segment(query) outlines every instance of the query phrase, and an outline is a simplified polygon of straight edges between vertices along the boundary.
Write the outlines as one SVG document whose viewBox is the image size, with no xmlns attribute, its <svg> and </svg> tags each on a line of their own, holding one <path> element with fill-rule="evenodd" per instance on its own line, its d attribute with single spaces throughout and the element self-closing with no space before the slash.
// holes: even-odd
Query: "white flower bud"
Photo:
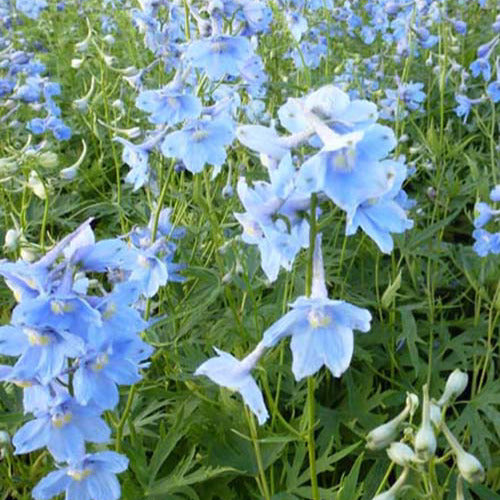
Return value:
<svg viewBox="0 0 500 500">
<path fill-rule="evenodd" d="M 374 497 L 373 500 L 396 500 L 397 496 L 399 492 L 403 486 L 408 476 L 409 468 L 405 467 L 401 475 L 390 489 Z"/>
<path fill-rule="evenodd" d="M 461 475 L 464 479 L 470 483 L 482 482 L 485 477 L 485 472 L 483 466 L 475 456 L 464 451 L 465 452 L 457 454 L 457 466 Z"/>
<path fill-rule="evenodd" d="M 109 34 L 104 37 L 103 36 L 103 41 L 110 45 L 113 45 L 115 42 L 115 38 L 110 34 Z"/>
<path fill-rule="evenodd" d="M 406 404 L 402 412 L 392 420 L 372 430 L 367 436 L 367 448 L 374 450 L 382 449 L 386 447 L 397 438 L 400 424 L 410 415 L 413 415 L 418 407 L 419 403 L 418 396 L 411 393 L 407 393 Z"/>
<path fill-rule="evenodd" d="M 411 463 L 416 461 L 416 456 L 414 451 L 407 445 L 403 443 L 399 442 L 393 442 L 387 450 L 387 453 L 391 461 L 401 466 L 406 466 Z"/>
<path fill-rule="evenodd" d="M 413 393 L 407 393 L 406 404 L 406 405 L 409 409 L 410 416 L 414 415 L 419 406 L 419 399 L 417 395 Z"/>
<path fill-rule="evenodd" d="M 36 260 L 37 259 L 37 255 L 33 248 L 31 247 L 24 237 L 25 236 L 21 236 L 19 240 L 21 246 L 20 253 L 21 259 L 27 262 L 32 262 Z"/>
<path fill-rule="evenodd" d="M 43 200 L 47 199 L 47 194 L 45 186 L 41 180 L 38 174 L 35 170 L 32 170 L 29 175 L 28 184 L 29 187 L 37 197 Z"/>
<path fill-rule="evenodd" d="M 46 168 L 53 168 L 57 166 L 58 164 L 58 157 L 56 153 L 49 151 L 48 151 L 41 153 L 38 159 L 40 163 L 40 165 Z"/>
<path fill-rule="evenodd" d="M 434 426 L 439 429 L 441 425 L 442 421 L 442 417 L 441 408 L 437 405 L 431 402 L 430 405 L 430 419 Z"/>
<path fill-rule="evenodd" d="M 443 394 L 439 400 L 437 401 L 437 405 L 444 406 L 461 394 L 467 386 L 468 382 L 468 377 L 467 373 L 463 372 L 456 368 L 450 375 L 447 380 Z"/>
<path fill-rule="evenodd" d="M 83 64 L 85 60 L 84 58 L 73 58 L 70 63 L 72 68 L 75 69 L 79 69 Z"/>
<path fill-rule="evenodd" d="M 429 460 L 435 453 L 437 446 L 437 442 L 434 431 L 432 427 L 430 416 L 430 408 L 428 387 L 426 383 L 423 388 L 424 397 L 422 415 L 422 423 L 415 437 L 414 447 L 418 457 L 422 460 Z"/>
<path fill-rule="evenodd" d="M 62 169 L 59 173 L 60 177 L 64 180 L 66 180 L 70 181 L 75 179 L 77 175 L 78 171 L 78 167 L 77 165 L 73 165 L 73 166 Z"/>
<path fill-rule="evenodd" d="M 17 249 L 21 233 L 19 230 L 15 229 L 10 229 L 6 232 L 5 237 L 4 248 L 8 251 L 14 251 Z"/>
<path fill-rule="evenodd" d="M 476 457 L 471 454 L 466 452 L 455 437 L 443 421 L 442 430 L 455 455 L 457 466 L 462 477 L 467 481 L 471 483 L 482 482 L 485 477 L 485 472 L 483 466 Z"/>
</svg>

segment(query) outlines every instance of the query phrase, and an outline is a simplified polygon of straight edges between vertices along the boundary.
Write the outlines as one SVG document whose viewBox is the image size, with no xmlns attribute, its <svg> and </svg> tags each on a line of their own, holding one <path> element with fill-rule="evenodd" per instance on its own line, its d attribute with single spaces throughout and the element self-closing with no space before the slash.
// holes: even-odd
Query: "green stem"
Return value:
<svg viewBox="0 0 500 500">
<path fill-rule="evenodd" d="M 245 407 L 245 411 L 249 426 L 252 441 L 254 448 L 257 465 L 259 473 L 260 480 L 260 484 L 262 491 L 265 500 L 270 500 L 271 498 L 263 464 L 262 457 L 258 440 L 257 431 L 255 424 L 254 417 L 248 413 Z"/>
<path fill-rule="evenodd" d="M 315 383 L 314 375 L 307 378 L 307 405 L 308 427 L 307 439 L 309 459 L 312 495 L 312 500 L 320 500 L 317 476 L 314 428 L 315 420 L 315 401 L 314 397 Z M 313 259 L 315 248 L 317 229 L 316 213 L 317 203 L 317 195 L 312 193 L 311 200 L 310 229 L 309 236 L 309 252 L 306 273 L 306 283 L 305 296 L 310 297 L 312 290 L 313 268 Z"/>
<path fill-rule="evenodd" d="M 41 252 L 44 253 L 45 251 L 45 234 L 48 216 L 49 208 L 49 199 L 47 187 L 44 184 L 45 192 L 44 208 L 40 237 L 40 242 Z"/>
</svg>

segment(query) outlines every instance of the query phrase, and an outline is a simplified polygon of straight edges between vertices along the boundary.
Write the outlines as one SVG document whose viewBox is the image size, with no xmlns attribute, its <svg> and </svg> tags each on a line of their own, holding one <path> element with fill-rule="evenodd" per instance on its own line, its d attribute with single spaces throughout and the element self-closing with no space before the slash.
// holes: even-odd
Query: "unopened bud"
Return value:
<svg viewBox="0 0 500 500">
<path fill-rule="evenodd" d="M 455 455 L 457 466 L 462 477 L 467 481 L 471 483 L 481 482 L 484 480 L 485 474 L 484 468 L 477 458 L 471 454 L 466 452 L 455 437 L 448 428 L 444 422 L 442 425 L 442 430 L 447 440 Z"/>
<path fill-rule="evenodd" d="M 443 394 L 436 404 L 440 406 L 444 406 L 453 400 L 463 392 L 467 386 L 468 382 L 468 374 L 458 369 L 455 369 L 450 375 L 447 380 Z"/>
<path fill-rule="evenodd" d="M 430 408 L 428 387 L 426 383 L 423 388 L 424 396 L 422 414 L 422 423 L 415 437 L 414 447 L 418 456 L 421 460 L 429 460 L 435 453 L 437 447 L 437 443 L 434 431 L 432 427 L 430 416 Z"/>
<path fill-rule="evenodd" d="M 5 250 L 10 251 L 14 251 L 17 249 L 21 233 L 19 230 L 15 229 L 10 229 L 6 232 L 5 237 L 4 246 Z"/>
<path fill-rule="evenodd" d="M 53 168 L 57 166 L 58 164 L 58 157 L 56 153 L 48 151 L 46 151 L 41 154 L 38 159 L 41 166 L 47 168 Z"/>
<path fill-rule="evenodd" d="M 73 58 L 70 64 L 73 69 L 79 69 L 83 64 L 85 60 L 84 58 Z"/>
<path fill-rule="evenodd" d="M 35 170 L 32 170 L 29 175 L 28 184 L 29 187 L 37 197 L 43 200 L 47 199 L 47 194 L 45 186 L 41 180 L 38 174 Z"/>
<path fill-rule="evenodd" d="M 442 418 L 441 407 L 436 404 L 432 403 L 430 403 L 430 419 L 436 428 L 440 428 L 442 422 Z"/>
<path fill-rule="evenodd" d="M 401 475 L 390 489 L 374 497 L 373 500 L 396 500 L 397 496 L 407 479 L 409 470 L 408 467 L 405 467 Z"/>
<path fill-rule="evenodd" d="M 485 476 L 485 472 L 483 466 L 475 456 L 464 451 L 461 453 L 457 454 L 457 466 L 461 475 L 464 479 L 470 483 L 475 483 L 484 481 Z"/>
<path fill-rule="evenodd" d="M 407 445 L 403 443 L 399 442 L 393 442 L 387 450 L 387 453 L 391 461 L 401 466 L 406 466 L 416 461 L 416 456 L 414 451 Z"/>
</svg>

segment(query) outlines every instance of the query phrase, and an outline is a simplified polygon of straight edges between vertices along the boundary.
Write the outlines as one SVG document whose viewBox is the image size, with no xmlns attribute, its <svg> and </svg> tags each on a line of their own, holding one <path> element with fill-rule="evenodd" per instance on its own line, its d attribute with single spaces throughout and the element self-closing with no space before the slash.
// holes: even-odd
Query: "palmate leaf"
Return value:
<svg viewBox="0 0 500 500">
<path fill-rule="evenodd" d="M 168 476 L 152 483 L 147 489 L 145 493 L 147 499 L 165 498 L 176 493 L 181 493 L 194 500 L 198 500 L 199 498 L 196 492 L 191 486 L 228 473 L 234 473 L 235 469 L 228 467 L 214 467 L 200 466 L 197 458 L 195 457 L 196 453 L 196 447 L 193 447 L 190 453 L 186 455 L 183 459 Z"/>
<path fill-rule="evenodd" d="M 457 437 L 467 429 L 470 434 L 471 446 L 467 449 L 472 453 L 478 453 L 480 459 L 487 468 L 491 466 L 491 444 L 495 446 L 498 444 L 498 437 L 500 434 L 500 380 L 490 380 L 484 387 L 465 407 L 456 421 L 452 429 Z"/>
</svg>

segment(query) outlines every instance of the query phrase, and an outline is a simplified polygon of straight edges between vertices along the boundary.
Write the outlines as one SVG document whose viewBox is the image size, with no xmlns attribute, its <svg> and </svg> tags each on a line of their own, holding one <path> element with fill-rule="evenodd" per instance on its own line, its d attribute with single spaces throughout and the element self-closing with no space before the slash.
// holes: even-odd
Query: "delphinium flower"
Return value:
<svg viewBox="0 0 500 500">
<path fill-rule="evenodd" d="M 318 236 L 315 247 L 315 252 L 313 264 L 313 280 L 311 297 L 300 296 L 290 305 L 292 309 L 264 332 L 262 343 L 264 347 L 274 347 L 283 337 L 292 336 L 290 345 L 293 357 L 292 368 L 296 381 L 315 374 L 324 364 L 335 377 L 340 377 L 350 364 L 353 352 L 353 329 L 365 332 L 370 330 L 371 315 L 368 310 L 357 307 L 344 301 L 329 299 L 326 288 L 322 258 L 321 237 Z"/>
<path fill-rule="evenodd" d="M 276 169 L 270 172 L 271 182 L 256 181 L 251 189 L 243 177 L 239 179 L 237 190 L 240 200 L 247 212 L 234 214 L 244 229 L 242 238 L 245 243 L 258 245 L 261 257 L 261 265 L 269 281 L 276 281 L 281 266 L 289 272 L 300 249 L 309 247 L 309 225 L 306 215 L 309 205 L 309 197 L 298 192 L 295 185 L 296 171 L 289 152 L 283 158 Z"/>
<path fill-rule="evenodd" d="M 475 214 L 474 225 L 475 229 L 472 234 L 475 240 L 473 247 L 474 250 L 479 256 L 484 257 L 489 254 L 500 254 L 500 231 L 494 232 L 489 231 L 484 227 L 490 224 L 496 224 L 500 219 L 500 209 L 494 209 L 491 205 L 484 202 L 478 202 L 475 207 Z M 496 185 L 490 193 L 490 200 L 494 203 L 500 202 L 500 185 Z"/>
<path fill-rule="evenodd" d="M 218 385 L 231 389 L 240 393 L 244 401 L 255 415 L 261 425 L 267 421 L 269 415 L 261 392 L 257 384 L 250 373 L 265 350 L 263 345 L 259 344 L 251 353 L 241 360 L 236 359 L 230 354 L 215 348 L 217 356 L 209 359 L 200 365 L 197 369 L 194 374 L 198 376 L 205 375 Z"/>
<path fill-rule="evenodd" d="M 47 499 L 65 490 L 67 498 L 96 499 L 119 498 L 120 488 L 114 475 L 126 468 L 127 458 L 109 451 L 86 456 L 88 443 L 108 444 L 112 432 L 102 418 L 102 411 L 116 408 L 119 398 L 118 385 L 131 385 L 142 379 L 141 370 L 154 350 L 140 338 L 140 334 L 149 324 L 139 313 L 142 297 L 152 297 L 168 280 L 168 267 L 172 266 L 174 278 L 180 266 L 172 262 L 176 245 L 169 240 L 183 236 L 183 231 L 173 227 L 169 220 L 170 210 L 158 213 L 157 237 L 152 243 L 152 223 L 146 228 L 137 228 L 129 235 L 130 245 L 120 238 L 96 241 L 88 220 L 33 263 L 0 261 L 0 274 L 14 294 L 18 303 L 13 309 L 10 323 L 0 328 L 0 354 L 9 358 L 17 358 L 12 366 L 0 365 L 0 379 L 24 388 L 23 404 L 25 413 L 32 413 L 34 417 L 19 428 L 12 440 L 16 454 L 27 453 L 45 446 L 58 463 L 67 462 L 68 466 L 50 474 L 39 483 L 33 492 L 34 498 Z M 96 285 L 105 272 L 109 276 L 108 286 Z"/>
<path fill-rule="evenodd" d="M 78 499 L 99 499 L 116 500 L 120 499 L 121 489 L 115 474 L 125 471 L 128 466 L 128 459 L 122 455 L 109 451 L 103 451 L 92 454 L 87 454 L 74 461 L 70 462 L 68 466 L 50 473 L 37 484 L 33 491 L 33 497 L 37 500 L 48 500 L 64 492 L 67 500 Z"/>
<path fill-rule="evenodd" d="M 453 109 L 458 117 L 463 117 L 463 123 L 466 123 L 467 120 L 472 108 L 472 106 L 477 105 L 485 101 L 482 97 L 475 99 L 469 99 L 466 95 L 458 94 L 454 97 L 458 105 Z"/>
<path fill-rule="evenodd" d="M 422 111 L 422 104 L 427 96 L 422 90 L 424 85 L 421 83 L 403 83 L 397 81 L 398 86 L 396 90 L 390 89 L 385 89 L 386 98 L 380 100 L 381 110 L 381 118 L 389 120 L 400 120 L 406 117 L 409 112 L 418 111 Z"/>
<path fill-rule="evenodd" d="M 32 53 L 14 49 L 13 44 L 2 53 L 3 64 L 7 69 L 7 74 L 5 78 L 0 80 L 4 82 L 0 87 L 0 99 L 10 99 L 25 104 L 38 112 L 43 108 L 46 112 L 45 118 L 33 118 L 27 124 L 28 130 L 35 134 L 41 134 L 49 130 L 58 141 L 70 139 L 71 130 L 64 122 L 61 117 L 61 110 L 53 98 L 61 94 L 61 88 L 59 84 L 51 81 L 48 76 L 42 76 L 46 71 L 46 67 L 36 59 Z M 13 117 L 17 114 L 13 112 Z M 7 119 L 8 115 L 2 119 Z"/>
<path fill-rule="evenodd" d="M 500 35 L 495 35 L 491 41 L 479 47 L 477 51 L 477 59 L 472 62 L 469 67 L 474 77 L 481 75 L 485 82 L 489 82 L 491 78 L 491 65 L 489 59 L 494 50 L 496 46 L 500 41 Z"/>
<path fill-rule="evenodd" d="M 43 10 L 47 8 L 48 4 L 46 0 L 16 0 L 16 8 L 23 14 L 31 19 L 37 19 Z"/>
<path fill-rule="evenodd" d="M 389 156 L 396 143 L 393 131 L 389 128 L 376 123 L 378 115 L 376 106 L 369 101 L 357 99 L 351 100 L 348 95 L 336 87 L 330 85 L 321 88 L 300 99 L 291 97 L 277 112 L 281 123 L 292 135 L 280 136 L 270 128 L 255 125 L 238 127 L 237 135 L 241 142 L 260 153 L 270 166 L 274 166 L 292 149 L 305 142 L 320 150 L 311 155 L 299 166 L 295 181 L 295 189 L 298 196 L 308 197 L 313 193 L 318 193 L 327 197 L 347 213 L 347 233 L 352 234 L 361 226 L 385 253 L 392 251 L 392 239 L 389 233 L 400 233 L 412 227 L 412 223 L 406 216 L 405 209 L 398 201 L 403 183 L 407 175 L 407 170 L 401 158 L 396 161 Z M 263 241 L 261 233 L 257 232 L 253 244 Z M 248 227 L 256 228 L 255 224 L 246 220 Z M 244 237 L 249 238 L 247 230 Z"/>
</svg>

